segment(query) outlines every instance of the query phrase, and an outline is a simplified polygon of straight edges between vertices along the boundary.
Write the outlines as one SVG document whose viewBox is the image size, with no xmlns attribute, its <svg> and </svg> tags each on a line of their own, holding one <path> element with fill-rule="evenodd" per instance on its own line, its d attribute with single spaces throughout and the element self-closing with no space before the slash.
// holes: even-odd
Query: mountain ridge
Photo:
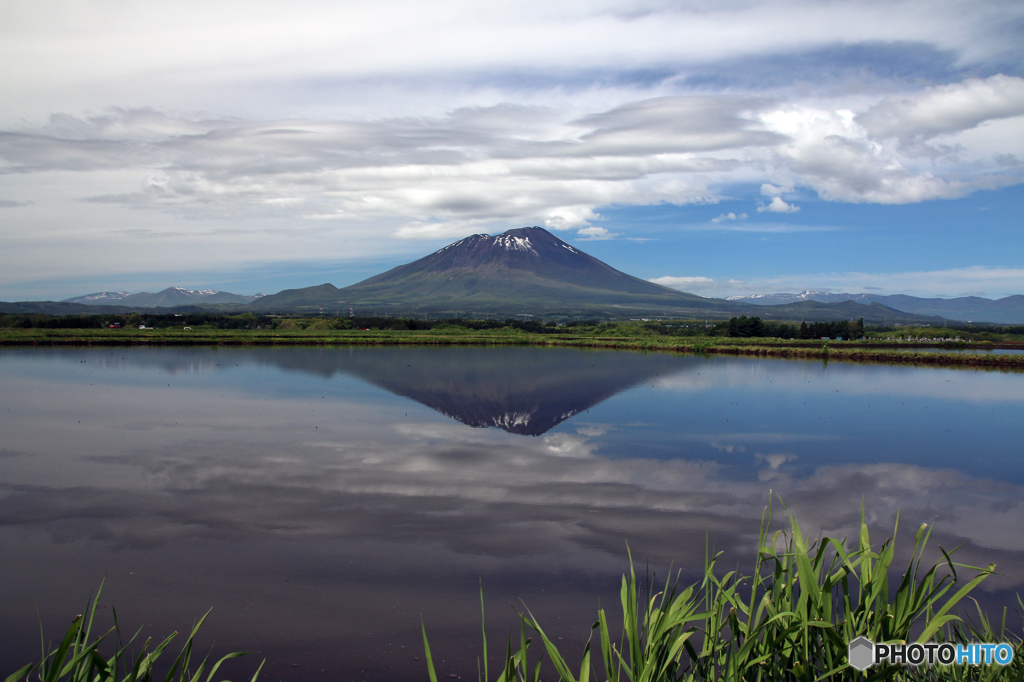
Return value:
<svg viewBox="0 0 1024 682">
<path fill-rule="evenodd" d="M 146 308 L 167 307 L 175 307 L 184 305 L 211 304 L 235 304 L 246 305 L 262 297 L 264 294 L 243 295 L 212 289 L 201 289 L 193 290 L 172 286 L 155 293 L 145 292 L 131 293 L 126 291 L 116 292 L 105 291 L 62 300 L 61 303 L 75 303 L 87 305 L 111 305 Z"/>
<path fill-rule="evenodd" d="M 715 300 L 676 290 L 624 273 L 569 244 L 537 226 L 511 229 L 499 235 L 477 234 L 460 239 L 423 257 L 340 289 L 329 283 L 283 291 L 270 295 L 245 296 L 209 289 L 191 290 L 173 286 L 156 293 L 99 292 L 58 302 L 0 303 L 3 312 L 31 312 L 62 315 L 101 312 L 179 310 L 185 307 L 222 312 L 380 316 L 490 317 L 517 316 L 615 319 L 649 317 L 684 319 L 722 319 L 743 315 L 790 321 L 833 321 L 863 318 L 870 324 L 941 324 L 944 317 L 913 312 L 867 298 L 808 291 L 797 295 L 760 295 Z M 876 297 L 900 302 L 914 297 Z M 843 300 L 817 301 L 815 297 L 838 297 Z"/>
<path fill-rule="evenodd" d="M 769 294 L 756 294 L 748 296 L 729 296 L 727 300 L 763 306 L 783 305 L 803 301 L 814 301 L 822 303 L 838 303 L 846 301 L 855 301 L 861 303 L 880 303 L 888 307 L 908 313 L 933 316 L 957 321 L 1020 324 L 1024 323 L 1024 295 L 1013 295 L 997 299 L 989 299 L 977 296 L 958 297 L 949 299 L 916 297 L 902 294 L 891 295 L 835 293 L 808 290 L 798 294 L 781 293 Z"/>
</svg>

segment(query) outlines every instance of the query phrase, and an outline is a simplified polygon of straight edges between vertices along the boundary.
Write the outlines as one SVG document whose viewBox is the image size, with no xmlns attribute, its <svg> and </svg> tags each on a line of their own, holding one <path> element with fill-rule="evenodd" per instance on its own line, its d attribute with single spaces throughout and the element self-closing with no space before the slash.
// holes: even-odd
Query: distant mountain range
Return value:
<svg viewBox="0 0 1024 682">
<path fill-rule="evenodd" d="M 112 305 L 143 308 L 172 307 L 187 305 L 222 304 L 248 304 L 257 299 L 263 297 L 263 293 L 250 296 L 209 289 L 201 290 L 191 290 L 178 287 L 169 287 L 157 293 L 143 292 L 132 294 L 126 291 L 116 292 L 100 292 L 63 300 L 64 303 L 76 303 L 86 305 Z"/>
<path fill-rule="evenodd" d="M 783 293 L 728 297 L 727 300 L 765 306 L 774 306 L 809 301 L 824 303 L 835 303 L 849 301 L 866 304 L 878 303 L 899 311 L 960 321 L 976 321 L 1017 324 L 1024 323 L 1024 295 L 1014 295 L 995 300 L 973 296 L 948 299 L 932 298 L 922 298 L 904 295 L 888 295 L 833 293 L 814 291 L 805 291 L 798 294 Z"/>
<path fill-rule="evenodd" d="M 431 316 L 475 318 L 517 316 L 621 319 L 651 317 L 682 319 L 720 319 L 743 315 L 786 321 L 832 321 L 863 318 L 867 324 L 940 324 L 945 320 L 1024 323 L 1024 296 L 1013 296 L 994 301 L 977 297 L 954 299 L 925 299 L 906 296 L 849 295 L 808 291 L 801 294 L 774 294 L 714 299 L 674 290 L 628 275 L 585 253 L 539 227 L 523 227 L 497 235 L 478 234 L 462 239 L 422 258 L 347 287 L 338 288 L 329 283 L 267 295 L 246 296 L 220 291 L 171 287 L 156 293 L 100 292 L 56 302 L 0 303 L 0 312 L 55 314 L 121 313 L 136 310 L 187 312 L 207 310 L 288 314 Z"/>
</svg>

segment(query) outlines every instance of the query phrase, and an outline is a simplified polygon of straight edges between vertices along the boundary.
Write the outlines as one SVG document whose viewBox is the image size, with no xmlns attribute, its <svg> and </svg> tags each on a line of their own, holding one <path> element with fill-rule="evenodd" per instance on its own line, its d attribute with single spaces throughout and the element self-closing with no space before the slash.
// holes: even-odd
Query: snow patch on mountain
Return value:
<svg viewBox="0 0 1024 682">
<path fill-rule="evenodd" d="M 67 299 L 61 302 L 78 303 L 85 304 L 106 301 L 114 301 L 119 300 L 131 295 L 129 291 L 121 291 L 119 292 L 99 292 Z"/>
<path fill-rule="evenodd" d="M 539 255 L 531 243 L 529 237 L 521 237 L 509 235 L 500 235 L 494 238 L 493 245 L 503 247 L 507 250 L 512 250 L 528 252 L 535 255 Z"/>
</svg>

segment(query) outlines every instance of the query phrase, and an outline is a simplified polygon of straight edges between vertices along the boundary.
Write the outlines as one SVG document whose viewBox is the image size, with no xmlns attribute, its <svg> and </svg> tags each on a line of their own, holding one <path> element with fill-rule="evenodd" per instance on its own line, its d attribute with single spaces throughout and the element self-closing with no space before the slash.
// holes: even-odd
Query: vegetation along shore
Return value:
<svg viewBox="0 0 1024 682">
<path fill-rule="evenodd" d="M 246 314 L 231 316 L 205 314 L 54 317 L 41 315 L 0 315 L 0 346 L 138 345 L 524 345 L 680 352 L 870 362 L 923 364 L 1024 370 L 1024 353 L 968 352 L 964 350 L 1024 350 L 1024 327 L 966 326 L 953 328 L 868 328 L 857 322 L 795 324 L 774 322 L 763 323 L 757 318 L 734 318 L 720 321 L 688 320 L 571 321 L 563 324 L 518 319 L 492 320 L 424 320 L 385 318 L 291 318 Z"/>
<path fill-rule="evenodd" d="M 499 666 L 489 666 L 485 629 L 479 679 L 503 682 L 557 679 L 561 682 L 588 682 L 593 679 L 620 682 L 774 682 L 852 680 L 912 682 L 930 680 L 1020 680 L 1024 674 L 1024 644 L 1019 633 L 1008 631 L 1005 614 L 997 626 L 975 605 L 968 617 L 960 609 L 971 599 L 970 593 L 995 571 L 995 564 L 980 569 L 955 562 L 955 551 L 942 550 L 942 561 L 929 567 L 923 561 L 932 530 L 926 523 L 916 529 L 911 560 L 896 585 L 889 582 L 900 573 L 894 563 L 898 521 L 892 537 L 873 547 L 863 511 L 858 535 L 853 541 L 805 535 L 790 513 L 788 528 L 772 531 L 772 504 L 763 514 L 752 571 L 723 570 L 715 564 L 721 555 L 706 551 L 702 577 L 689 587 L 682 584 L 677 573 L 658 585 L 650 575 L 639 581 L 632 566 L 620 585 L 621 619 L 617 624 L 601 607 L 583 653 L 566 656 L 524 604 L 517 632 L 510 633 Z M 860 636 L 875 642 L 934 643 L 1007 642 L 1014 650 L 1008 666 L 924 665 L 920 666 L 879 664 L 860 673 L 847 660 L 848 644 Z M 438 680 L 425 622 L 423 635 L 429 679 Z"/>
</svg>

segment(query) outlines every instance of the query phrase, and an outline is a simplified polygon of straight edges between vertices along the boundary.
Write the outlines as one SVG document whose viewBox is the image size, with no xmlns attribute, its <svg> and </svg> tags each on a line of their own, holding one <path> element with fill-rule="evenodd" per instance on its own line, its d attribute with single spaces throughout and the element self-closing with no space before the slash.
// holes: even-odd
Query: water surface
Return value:
<svg viewBox="0 0 1024 682">
<path fill-rule="evenodd" d="M 661 571 L 671 561 L 691 575 L 702 566 L 706 538 L 726 553 L 725 562 L 748 569 L 762 510 L 773 489 L 809 528 L 844 537 L 856 527 L 862 503 L 878 540 L 891 531 L 898 511 L 908 537 L 921 522 L 935 523 L 934 546 L 962 546 L 958 556 L 967 564 L 997 563 L 1001 576 L 987 581 L 985 597 L 996 604 L 1024 585 L 1024 374 L 1000 372 L 845 363 L 532 348 L 315 348 L 5 349 L 0 354 L 0 539 L 6 560 L 0 566 L 1 674 L 9 673 L 37 653 L 36 606 L 49 633 L 57 636 L 101 579 L 122 621 L 156 635 L 185 627 L 213 606 L 204 641 L 220 650 L 248 649 L 268 658 L 268 680 L 424 679 L 419 627 L 423 614 L 443 675 L 474 676 L 479 629 L 478 586 L 483 583 L 496 650 L 515 606 L 524 601 L 572 651 L 581 649 L 599 600 L 614 612 L 627 541 L 635 556 Z"/>
</svg>

